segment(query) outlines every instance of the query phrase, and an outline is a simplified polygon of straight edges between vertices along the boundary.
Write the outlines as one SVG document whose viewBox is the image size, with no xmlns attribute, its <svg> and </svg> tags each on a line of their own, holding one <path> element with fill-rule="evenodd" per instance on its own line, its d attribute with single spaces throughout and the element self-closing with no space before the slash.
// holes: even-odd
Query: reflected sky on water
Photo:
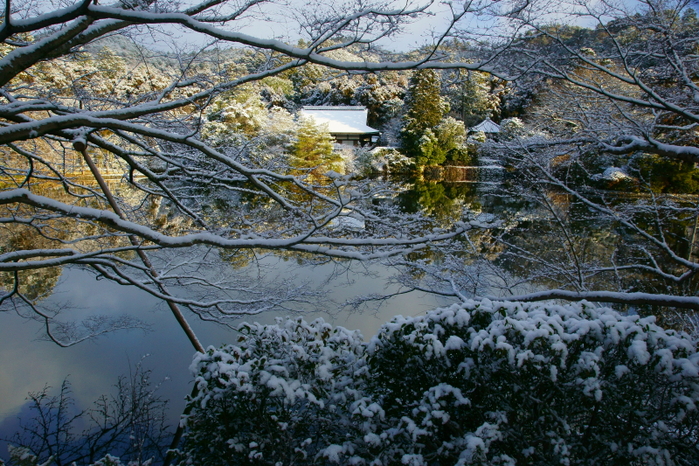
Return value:
<svg viewBox="0 0 699 466">
<path fill-rule="evenodd" d="M 114 385 L 120 375 L 128 375 L 130 369 L 147 354 L 143 367 L 152 370 L 151 381 L 162 384 L 158 394 L 170 402 L 169 414 L 173 424 L 183 410 L 185 396 L 191 391 L 192 378 L 188 370 L 194 351 L 189 341 L 175 320 L 166 304 L 134 287 L 126 287 L 104 280 L 97 280 L 94 274 L 78 268 L 64 269 L 52 296 L 43 303 L 53 308 L 65 308 L 63 320 L 74 319 L 79 320 L 97 314 L 121 315 L 125 312 L 149 324 L 149 330 L 118 331 L 69 348 L 61 348 L 45 339 L 42 323 L 21 318 L 13 312 L 0 312 L 0 438 L 16 432 L 18 414 L 26 412 L 26 393 L 40 391 L 47 385 L 53 387 L 52 394 L 56 394 L 63 380 L 68 377 L 79 408 L 86 408 L 101 395 L 115 393 Z M 256 259 L 248 271 L 250 277 L 264 276 L 274 290 L 275 279 L 293 278 L 300 282 L 310 281 L 312 289 L 323 285 L 328 298 L 318 307 L 326 312 L 312 311 L 303 314 L 308 321 L 320 317 L 334 325 L 359 330 L 368 341 L 383 324 L 396 315 L 413 316 L 451 302 L 429 295 L 411 293 L 395 297 L 381 305 L 372 302 L 363 313 L 340 310 L 338 304 L 360 295 L 388 293 L 397 290 L 384 287 L 392 271 L 378 264 L 344 262 L 317 266 L 300 266 L 295 258 L 268 255 Z M 440 191 L 441 197 L 426 188 L 409 198 L 416 206 L 424 204 L 421 194 L 437 203 L 447 205 L 439 212 L 450 218 L 453 214 L 460 218 L 463 207 L 463 202 L 444 202 L 445 196 L 477 198 L 476 188 L 463 183 Z M 234 341 L 235 331 L 211 322 L 205 322 L 190 313 L 187 318 L 204 346 L 217 346 Z M 216 278 L 220 274 L 245 274 L 244 269 L 236 269 L 214 254 L 204 259 L 212 266 L 210 278 Z M 289 313 L 269 313 L 238 318 L 235 325 L 247 320 L 268 323 Z M 5 447 L 0 442 L 0 457 L 6 457 Z M 261 264 L 270 270 L 257 270 Z"/>
<path fill-rule="evenodd" d="M 139 330 L 119 331 L 67 348 L 61 348 L 45 339 L 41 322 L 24 319 L 12 312 L 0 312 L 0 366 L 2 370 L 0 381 L 0 437 L 11 434 L 16 427 L 18 414 L 26 401 L 27 393 L 39 391 L 48 385 L 57 389 L 68 376 L 74 395 L 84 409 L 102 394 L 111 393 L 118 376 L 124 374 L 145 355 L 149 355 L 144 362 L 145 369 L 153 369 L 153 382 L 163 381 L 159 394 L 170 401 L 170 414 L 175 420 L 184 406 L 184 398 L 191 389 L 191 377 L 188 370 L 194 351 L 166 305 L 153 297 L 133 287 L 126 287 L 104 280 L 97 280 L 94 274 L 74 268 L 64 270 L 54 293 L 45 303 L 57 307 L 65 307 L 64 318 L 82 319 L 95 314 L 117 315 L 127 313 L 144 321 L 151 327 L 148 331 Z M 360 294 L 385 292 L 384 284 L 389 272 L 377 264 L 369 266 L 371 277 L 356 273 L 367 265 L 362 264 L 352 268 L 353 272 L 338 276 L 327 285 L 328 297 L 327 312 L 304 313 L 306 320 L 321 317 L 335 325 L 361 330 L 366 340 L 375 334 L 381 325 L 396 315 L 415 315 L 440 305 L 436 298 L 413 293 L 394 298 L 374 312 L 337 312 L 337 305 L 329 301 L 341 302 Z M 323 283 L 334 271 L 332 264 L 300 268 L 294 262 L 268 257 L 276 273 L 302 277 L 317 286 Z M 217 346 L 233 341 L 234 331 L 211 322 L 204 322 L 190 314 L 186 316 L 205 347 L 211 345 Z M 270 313 L 236 319 L 236 324 L 247 320 L 270 324 L 278 314 Z M 6 454 L 3 446 L 0 457 Z"/>
<path fill-rule="evenodd" d="M 134 287 L 121 286 L 107 280 L 97 280 L 94 274 L 77 268 L 65 268 L 51 297 L 43 302 L 46 307 L 64 310 L 62 320 L 79 320 L 98 314 L 118 315 L 126 313 L 148 323 L 149 330 L 118 331 L 68 348 L 61 348 L 46 339 L 42 322 L 22 318 L 12 311 L 0 312 L 0 438 L 16 432 L 18 415 L 27 411 L 26 399 L 28 392 L 39 392 L 47 385 L 53 388 L 51 394 L 56 394 L 64 379 L 68 378 L 79 408 L 86 409 L 101 395 L 115 393 L 114 385 L 120 375 L 125 375 L 147 354 L 143 367 L 152 370 L 151 380 L 155 383 L 162 382 L 158 393 L 170 403 L 169 414 L 173 424 L 183 410 L 185 397 L 191 390 L 193 380 L 188 370 L 194 350 L 165 303 Z M 312 289 L 323 285 L 328 299 L 319 306 L 324 312 L 312 311 L 303 314 L 308 321 L 320 317 L 335 325 L 359 330 L 368 341 L 382 325 L 396 315 L 412 316 L 449 303 L 434 296 L 412 293 L 398 296 L 380 305 L 372 302 L 364 312 L 338 311 L 339 304 L 358 295 L 381 294 L 395 290 L 385 289 L 386 280 L 392 272 L 378 264 L 354 263 L 350 266 L 348 262 L 314 266 L 300 266 L 294 257 L 288 256 L 284 259 L 272 254 L 256 258 L 248 273 L 252 277 L 263 276 L 274 290 L 275 277 L 309 281 Z M 204 346 L 217 346 L 234 341 L 235 332 L 223 326 L 203 321 L 190 313 L 186 316 Z M 215 279 L 220 274 L 246 274 L 213 254 L 204 258 L 212 267 L 209 278 Z M 272 323 L 276 317 L 285 317 L 289 312 L 268 312 L 260 315 L 241 317 L 234 322 L 236 326 L 245 321 Z M 7 456 L 5 448 L 0 442 L 0 458 Z M 257 268 L 261 263 L 269 269 L 261 272 Z"/>
</svg>

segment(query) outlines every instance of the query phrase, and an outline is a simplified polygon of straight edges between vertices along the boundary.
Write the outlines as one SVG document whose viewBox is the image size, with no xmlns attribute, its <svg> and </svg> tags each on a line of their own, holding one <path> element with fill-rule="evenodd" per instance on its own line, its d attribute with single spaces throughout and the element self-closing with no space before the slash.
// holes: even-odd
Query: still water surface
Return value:
<svg viewBox="0 0 699 466">
<path fill-rule="evenodd" d="M 76 268 L 64 268 L 51 296 L 42 303 L 48 309 L 63 309 L 63 320 L 79 320 L 100 314 L 113 316 L 128 314 L 138 318 L 148 325 L 148 330 L 117 331 L 67 348 L 61 348 L 46 339 L 42 322 L 19 317 L 14 311 L 0 311 L 0 458 L 7 458 L 7 453 L 1 439 L 17 431 L 19 419 L 28 415 L 27 394 L 52 386 L 51 394 L 56 394 L 66 377 L 70 382 L 77 409 L 87 408 L 101 395 L 115 393 L 114 386 L 119 376 L 126 375 L 144 357 L 143 367 L 152 371 L 152 381 L 162 383 L 158 391 L 161 397 L 169 400 L 169 415 L 173 425 L 183 410 L 185 396 L 191 391 L 192 378 L 188 370 L 194 351 L 189 341 L 164 303 L 134 287 L 120 286 L 107 280 L 97 280 L 93 273 Z M 311 288 L 321 287 L 327 298 L 311 312 L 308 307 L 302 315 L 308 320 L 321 318 L 335 325 L 359 330 L 366 339 L 371 338 L 383 324 L 396 315 L 412 316 L 451 302 L 434 296 L 414 292 L 395 297 L 364 312 L 338 311 L 338 304 L 359 295 L 388 293 L 397 289 L 385 287 L 386 280 L 394 271 L 377 264 L 340 264 L 348 270 L 327 281 L 337 270 L 333 264 L 314 266 L 300 266 L 293 260 L 285 260 L 271 254 L 263 259 L 261 265 L 273 271 L 268 277 L 291 277 L 311 284 Z M 235 341 L 235 330 L 200 319 L 189 313 L 187 317 L 203 346 L 218 346 Z M 429 209 L 435 207 L 423 206 L 425 199 L 441 205 L 443 196 L 435 196 L 435 192 L 415 189 L 400 201 L 409 209 Z M 276 317 L 285 317 L 289 313 L 269 312 L 253 316 L 242 316 L 231 323 L 234 327 L 245 321 L 272 323 Z M 459 189 L 474 194 L 492 191 L 494 183 L 487 181 L 472 185 L 463 184 Z M 244 273 L 244 270 L 227 267 L 233 273 Z M 452 210 L 461 210 L 460 206 L 454 205 Z"/>
<path fill-rule="evenodd" d="M 63 272 L 53 294 L 46 303 L 50 307 L 66 307 L 66 315 L 78 320 L 97 313 L 116 315 L 127 313 L 137 317 L 149 325 L 149 330 L 118 331 L 68 348 L 61 348 L 43 338 L 42 323 L 24 319 L 11 312 L 0 313 L 0 366 L 2 370 L 0 381 L 0 438 L 16 430 L 18 416 L 26 410 L 26 393 L 40 391 L 46 384 L 57 389 L 66 377 L 70 380 L 75 397 L 84 408 L 101 395 L 111 393 L 118 376 L 129 373 L 130 367 L 146 355 L 144 367 L 153 371 L 153 381 L 163 381 L 159 392 L 162 397 L 170 400 L 170 416 L 174 421 L 183 409 L 185 396 L 191 389 L 191 377 L 188 369 L 194 350 L 165 304 L 136 288 L 120 286 L 106 280 L 96 280 L 94 275 L 84 270 L 67 268 Z M 359 330 L 368 339 L 387 321 L 396 315 L 415 315 L 442 304 L 434 297 L 414 293 L 394 298 L 374 312 L 335 312 L 337 307 L 331 301 L 341 302 L 358 294 L 385 292 L 384 279 L 390 273 L 377 264 L 368 267 L 371 276 L 355 273 L 341 275 L 325 285 L 328 295 L 328 312 L 303 313 L 306 319 L 322 318 L 336 325 Z M 300 268 L 293 262 L 270 257 L 264 260 L 280 275 L 299 276 L 317 286 L 324 283 L 333 271 L 333 265 Z M 227 327 L 199 320 L 196 316 L 188 315 L 189 320 L 202 344 L 217 346 L 234 341 L 235 332 Z M 239 318 L 235 322 L 252 321 L 271 323 L 279 313 L 269 313 Z M 364 270 L 365 265 L 361 265 L 355 270 Z"/>
<path fill-rule="evenodd" d="M 131 367 L 145 356 L 144 367 L 153 371 L 152 380 L 162 383 L 159 394 L 170 401 L 169 414 L 173 423 L 182 411 L 185 397 L 191 390 L 191 376 L 188 370 L 194 351 L 165 304 L 136 288 L 119 286 L 106 280 L 96 280 L 93 274 L 77 268 L 68 268 L 63 271 L 58 284 L 45 304 L 56 309 L 65 307 L 67 315 L 77 320 L 96 314 L 120 315 L 126 313 L 139 318 L 149 325 L 149 330 L 120 331 L 68 348 L 61 348 L 43 338 L 43 328 L 40 322 L 23 319 L 10 311 L 0 313 L 0 439 L 16 430 L 18 417 L 26 412 L 26 393 L 40 391 L 47 385 L 57 388 L 67 376 L 70 380 L 76 400 L 84 408 L 101 395 L 111 393 L 118 376 L 128 374 Z M 459 221 L 465 215 L 497 214 L 503 221 L 503 237 L 514 246 L 531 248 L 537 261 L 565 260 L 566 249 L 555 249 L 562 236 L 552 231 L 550 218 L 544 210 L 519 196 L 505 195 L 495 169 L 496 177 L 482 170 L 478 183 L 420 183 L 397 197 L 406 211 L 424 211 L 443 222 Z M 394 271 L 378 264 L 354 264 L 345 272 L 328 281 L 336 270 L 332 264 L 311 267 L 270 255 L 258 263 L 272 270 L 268 277 L 291 277 L 310 282 L 312 287 L 323 287 L 326 297 L 319 310 L 302 314 L 308 320 L 320 317 L 336 325 L 359 330 L 367 340 L 376 333 L 380 326 L 396 315 L 412 316 L 451 302 L 434 296 L 411 293 L 395 297 L 377 308 L 361 313 L 338 310 L 338 303 L 359 295 L 388 293 L 397 289 L 385 288 L 386 280 Z M 593 264 L 600 257 L 610 257 L 617 245 L 616 229 L 607 222 L 590 221 L 590 212 L 554 194 L 546 201 L 555 203 L 574 221 L 565 239 L 575 239 Z M 203 346 L 217 346 L 235 341 L 235 331 L 188 314 L 188 318 Z M 234 324 L 250 321 L 270 323 L 288 313 L 269 313 L 239 318 Z M 522 265 L 504 260 L 501 254 L 500 266 L 516 279 Z M 679 223 L 678 232 L 689 231 L 698 221 Z M 483 235 L 474 237 L 485 244 L 493 244 L 493 237 Z M 503 251 L 496 248 L 491 262 Z M 227 267 L 235 273 L 244 273 L 244 270 Z M 0 443 L 0 457 L 7 455 Z M 527 267 L 522 273 L 532 273 Z"/>
</svg>

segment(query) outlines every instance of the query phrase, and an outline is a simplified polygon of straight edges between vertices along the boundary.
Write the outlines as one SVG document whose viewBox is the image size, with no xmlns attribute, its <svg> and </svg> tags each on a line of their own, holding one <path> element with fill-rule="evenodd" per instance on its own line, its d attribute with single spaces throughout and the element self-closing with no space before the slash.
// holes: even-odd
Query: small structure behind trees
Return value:
<svg viewBox="0 0 699 466">
<path fill-rule="evenodd" d="M 469 129 L 470 132 L 482 132 L 486 134 L 486 135 L 491 134 L 496 134 L 501 132 L 501 126 L 494 122 L 490 118 L 486 118 L 485 120 Z"/>
</svg>

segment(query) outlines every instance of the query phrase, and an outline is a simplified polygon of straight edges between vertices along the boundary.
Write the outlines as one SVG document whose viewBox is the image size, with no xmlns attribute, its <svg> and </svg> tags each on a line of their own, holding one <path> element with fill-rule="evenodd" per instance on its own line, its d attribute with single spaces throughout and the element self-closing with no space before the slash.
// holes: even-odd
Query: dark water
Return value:
<svg viewBox="0 0 699 466">
<path fill-rule="evenodd" d="M 48 307 L 65 308 L 64 317 L 78 320 L 96 314 L 118 315 L 126 312 L 149 324 L 149 330 L 118 331 L 68 348 L 61 348 L 45 339 L 42 323 L 21 317 L 10 311 L 0 313 L 0 438 L 11 434 L 17 427 L 18 418 L 26 409 L 26 393 L 40 391 L 48 384 L 54 394 L 65 378 L 69 379 L 79 408 L 84 408 L 103 394 L 114 393 L 114 385 L 119 375 L 128 374 L 134 364 L 147 355 L 143 363 L 144 367 L 152 370 L 153 382 L 163 381 L 158 393 L 170 401 L 170 416 L 174 422 L 182 411 L 185 397 L 191 389 L 191 378 L 188 369 L 194 350 L 168 309 L 163 303 L 135 288 L 120 286 L 105 280 L 96 280 L 94 275 L 84 270 L 66 268 L 62 273 L 53 295 L 44 304 Z M 337 312 L 337 304 L 330 301 L 341 302 L 358 294 L 384 292 L 384 280 L 389 272 L 378 265 L 369 266 L 370 276 L 357 272 L 366 270 L 361 264 L 355 270 L 339 276 L 323 287 L 327 292 L 327 306 L 321 302 L 318 307 L 328 310 L 302 313 L 306 319 L 322 318 L 336 325 L 359 330 L 369 339 L 382 324 L 395 315 L 416 315 L 440 304 L 436 298 L 413 293 L 395 298 L 373 312 Z M 280 275 L 302 276 L 316 286 L 321 285 L 334 270 L 332 265 L 300 268 L 293 262 L 271 257 L 266 259 L 267 265 Z M 235 332 L 225 327 L 187 315 L 203 346 L 217 346 L 234 341 Z M 233 325 L 247 320 L 268 323 L 288 313 L 268 313 L 236 319 Z M 5 447 L 0 444 L 0 457 L 6 457 Z"/>
<path fill-rule="evenodd" d="M 144 321 L 149 327 L 148 331 L 136 330 L 115 332 L 70 348 L 60 348 L 43 338 L 43 328 L 40 322 L 23 318 L 10 311 L 0 311 L 0 438 L 13 432 L 17 427 L 17 419 L 26 409 L 26 394 L 41 390 L 47 385 L 57 388 L 66 377 L 70 380 L 75 397 L 81 407 L 86 407 L 100 395 L 114 392 L 113 386 L 118 376 L 129 372 L 130 368 L 145 356 L 144 367 L 153 371 L 152 380 L 162 383 L 159 394 L 170 401 L 169 414 L 174 423 L 184 407 L 184 398 L 191 389 L 191 377 L 188 368 L 194 351 L 165 304 L 132 287 L 122 287 L 104 280 L 97 281 L 94 275 L 84 270 L 64 269 L 52 296 L 43 304 L 57 309 L 64 308 L 65 317 L 79 319 L 98 314 L 117 315 L 127 313 Z M 553 228 L 550 215 L 542 205 L 507 191 L 503 182 L 503 170 L 495 165 L 484 170 L 474 171 L 474 177 L 450 182 L 418 181 L 397 195 L 395 200 L 407 211 L 424 211 L 444 225 L 468 217 L 497 216 L 504 220 L 499 237 L 515 246 L 534 250 L 541 261 L 564 260 L 567 252 L 557 242 L 563 236 Z M 374 335 L 381 325 L 396 315 L 415 315 L 450 302 L 430 295 L 412 293 L 399 296 L 363 312 L 338 311 L 338 304 L 357 295 L 391 292 L 397 288 L 385 288 L 386 281 L 394 271 L 379 264 L 341 264 L 342 272 L 328 282 L 328 277 L 337 272 L 337 265 L 299 266 L 296 261 L 268 255 L 259 264 L 274 272 L 273 276 L 297 278 L 310 282 L 312 288 L 323 286 L 326 298 L 314 308 L 300 309 L 306 319 L 322 318 L 336 325 L 360 330 L 366 339 Z M 626 234 L 610 223 L 594 219 L 588 210 L 555 193 L 548 193 L 545 201 L 569 216 L 568 239 L 578 241 L 575 246 L 590 256 L 590 262 L 609 257 L 618 245 L 618 234 Z M 187 315 L 203 346 L 217 346 L 233 341 L 236 333 L 228 328 Z M 505 251 L 496 247 L 490 258 L 511 276 L 530 274 L 533 269 L 508 258 Z M 238 318 L 233 324 L 249 321 L 269 323 L 289 313 L 269 312 L 264 314 Z M 494 246 L 493 236 L 477 235 L 472 238 L 488 247 Z M 677 227 L 679 242 L 690 224 L 685 221 Z M 542 279 L 538 286 L 554 285 L 553 278 Z M 7 454 L 0 444 L 0 458 Z"/>
<path fill-rule="evenodd" d="M 113 316 L 127 314 L 142 320 L 147 326 L 147 330 L 118 331 L 66 348 L 61 348 L 46 339 L 42 322 L 22 317 L 12 310 L 0 310 L 0 438 L 10 435 L 18 428 L 18 418 L 27 413 L 27 393 L 53 387 L 48 393 L 55 394 L 65 379 L 69 379 L 78 409 L 86 408 L 101 395 L 113 393 L 117 377 L 128 374 L 142 358 L 144 368 L 152 370 L 152 381 L 162 383 L 157 393 L 170 402 L 169 414 L 174 423 L 184 407 L 184 398 L 191 389 L 191 376 L 188 370 L 194 351 L 190 343 L 165 304 L 135 287 L 120 286 L 106 280 L 97 280 L 94 274 L 79 268 L 64 268 L 56 285 L 47 285 L 54 293 L 41 304 L 48 309 L 61 309 L 60 319 L 77 321 L 97 315 Z M 310 283 L 311 289 L 321 289 L 327 298 L 300 310 L 305 319 L 322 318 L 336 325 L 359 330 L 367 340 L 375 334 L 381 325 L 397 315 L 415 315 L 450 302 L 430 295 L 414 293 L 399 296 L 360 312 L 343 309 L 337 304 L 360 295 L 387 293 L 398 288 L 385 287 L 388 277 L 394 272 L 379 264 L 329 264 L 318 266 L 299 266 L 297 262 L 270 255 L 255 264 L 273 272 L 269 277 L 294 278 Z M 454 203 L 454 199 L 477 199 L 498 185 L 498 169 L 459 183 L 453 184 L 445 190 L 441 184 L 417 184 L 396 198 L 408 210 L 421 209 L 446 216 L 442 221 L 449 222 L 460 217 L 461 206 Z M 234 341 L 235 331 L 189 314 L 187 318 L 204 346 L 217 346 Z M 275 318 L 288 316 L 288 312 L 268 312 L 260 315 L 241 317 L 230 322 L 233 327 L 245 321 L 272 323 Z M 0 458 L 6 457 L 5 445 L 0 445 Z M 229 268 L 231 273 L 245 273 L 245 270 Z M 337 274 L 329 283 L 327 277 Z"/>
</svg>

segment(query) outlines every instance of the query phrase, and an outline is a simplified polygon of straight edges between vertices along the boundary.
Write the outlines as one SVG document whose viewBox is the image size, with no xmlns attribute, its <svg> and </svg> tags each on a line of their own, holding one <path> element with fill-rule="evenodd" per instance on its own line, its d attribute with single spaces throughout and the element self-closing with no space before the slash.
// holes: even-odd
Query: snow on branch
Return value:
<svg viewBox="0 0 699 466">
<path fill-rule="evenodd" d="M 182 248 L 202 244 L 232 249 L 244 248 L 285 249 L 317 253 L 337 257 L 369 260 L 407 252 L 422 248 L 427 243 L 448 240 L 463 233 L 469 226 L 462 226 L 449 233 L 424 235 L 411 238 L 344 238 L 303 234 L 294 237 L 273 239 L 260 237 L 240 238 L 227 238 L 213 233 L 203 232 L 174 237 L 162 234 L 141 224 L 125 220 L 112 212 L 98 209 L 65 204 L 50 198 L 36 195 L 25 189 L 15 189 L 0 193 L 0 205 L 19 203 L 51 211 L 71 218 L 96 221 L 109 228 L 138 237 L 164 248 Z M 343 247 L 358 248 L 366 246 L 375 246 L 404 247 L 404 249 L 390 250 L 372 253 L 353 252 L 342 249 Z M 26 256 L 37 255 L 57 255 L 54 251 L 36 254 L 21 253 Z"/>
<path fill-rule="evenodd" d="M 687 309 L 699 310 L 699 297 L 691 296 L 684 296 L 631 292 L 594 291 L 580 292 L 561 290 L 548 290 L 540 292 L 510 296 L 507 300 L 526 302 L 553 300 L 584 301 L 633 305 L 644 305 L 663 306 Z"/>
</svg>

